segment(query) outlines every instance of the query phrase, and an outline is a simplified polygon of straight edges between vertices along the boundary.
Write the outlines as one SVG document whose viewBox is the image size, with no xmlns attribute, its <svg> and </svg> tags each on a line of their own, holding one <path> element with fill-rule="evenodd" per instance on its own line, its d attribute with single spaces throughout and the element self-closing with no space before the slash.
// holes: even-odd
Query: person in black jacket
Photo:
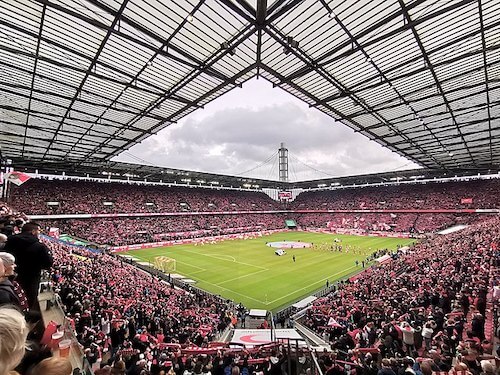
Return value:
<svg viewBox="0 0 500 375">
<path fill-rule="evenodd" d="M 34 310 L 39 310 L 39 306 L 37 298 L 39 286 L 41 278 L 41 270 L 48 269 L 53 265 L 53 258 L 47 246 L 39 241 L 40 225 L 34 222 L 30 222 L 23 225 L 21 233 L 9 237 L 6 244 L 4 251 L 11 253 L 16 259 L 18 277 L 17 280 L 26 294 L 30 308 Z"/>
</svg>

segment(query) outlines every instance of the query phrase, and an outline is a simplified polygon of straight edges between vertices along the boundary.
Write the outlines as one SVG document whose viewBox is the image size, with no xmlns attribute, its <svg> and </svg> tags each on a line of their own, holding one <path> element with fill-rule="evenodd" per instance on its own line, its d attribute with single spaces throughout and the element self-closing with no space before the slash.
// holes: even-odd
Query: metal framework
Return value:
<svg viewBox="0 0 500 375">
<path fill-rule="evenodd" d="M 496 0 L 279 0 L 181 0 L 5 0 L 0 3 L 0 145 L 3 156 L 35 165 L 55 163 L 75 168 L 85 165 L 101 166 L 118 154 L 255 76 L 261 77 L 369 138 L 426 168 L 449 170 L 462 169 L 497 169 L 500 162 L 500 3 Z"/>
</svg>

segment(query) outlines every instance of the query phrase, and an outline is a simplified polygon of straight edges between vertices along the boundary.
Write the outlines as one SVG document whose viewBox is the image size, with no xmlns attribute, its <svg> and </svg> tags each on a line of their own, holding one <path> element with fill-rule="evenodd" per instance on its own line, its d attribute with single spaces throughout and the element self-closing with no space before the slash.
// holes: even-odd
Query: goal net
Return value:
<svg viewBox="0 0 500 375">
<path fill-rule="evenodd" d="M 157 269 L 165 273 L 170 273 L 176 271 L 176 260 L 172 258 L 164 256 L 157 256 L 159 257 L 155 257 L 155 260 L 153 266 Z"/>
</svg>

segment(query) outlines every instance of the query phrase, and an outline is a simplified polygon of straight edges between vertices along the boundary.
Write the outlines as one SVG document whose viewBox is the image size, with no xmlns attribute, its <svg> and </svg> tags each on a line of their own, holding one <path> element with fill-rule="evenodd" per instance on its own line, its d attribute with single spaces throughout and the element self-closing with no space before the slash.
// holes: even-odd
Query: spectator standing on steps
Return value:
<svg viewBox="0 0 500 375">
<path fill-rule="evenodd" d="M 16 259 L 18 277 L 17 280 L 26 294 L 30 308 L 34 310 L 39 310 L 38 299 L 38 291 L 41 278 L 41 270 L 48 269 L 53 265 L 53 258 L 47 246 L 39 241 L 39 235 L 41 231 L 39 224 L 32 222 L 28 222 L 22 228 L 22 232 L 18 234 L 9 237 L 6 244 L 4 251 L 11 253 Z"/>
</svg>

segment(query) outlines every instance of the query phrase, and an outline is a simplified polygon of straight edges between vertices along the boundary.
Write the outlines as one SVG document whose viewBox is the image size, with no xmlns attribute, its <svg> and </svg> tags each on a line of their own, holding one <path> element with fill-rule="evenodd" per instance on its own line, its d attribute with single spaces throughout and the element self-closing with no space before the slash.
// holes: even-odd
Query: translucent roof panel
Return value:
<svg viewBox="0 0 500 375">
<path fill-rule="evenodd" d="M 485 168 L 498 166 L 500 155 L 498 138 L 500 131 L 500 46 L 498 40 L 500 29 L 500 3 L 495 0 L 471 1 L 407 0 L 315 0 L 307 1 L 285 0 L 51 0 L 19 0 L 0 2 L 0 142 L 3 154 L 8 157 L 73 163 L 104 162 L 248 80 L 258 75 L 356 131 L 424 167 L 433 168 Z"/>
</svg>

